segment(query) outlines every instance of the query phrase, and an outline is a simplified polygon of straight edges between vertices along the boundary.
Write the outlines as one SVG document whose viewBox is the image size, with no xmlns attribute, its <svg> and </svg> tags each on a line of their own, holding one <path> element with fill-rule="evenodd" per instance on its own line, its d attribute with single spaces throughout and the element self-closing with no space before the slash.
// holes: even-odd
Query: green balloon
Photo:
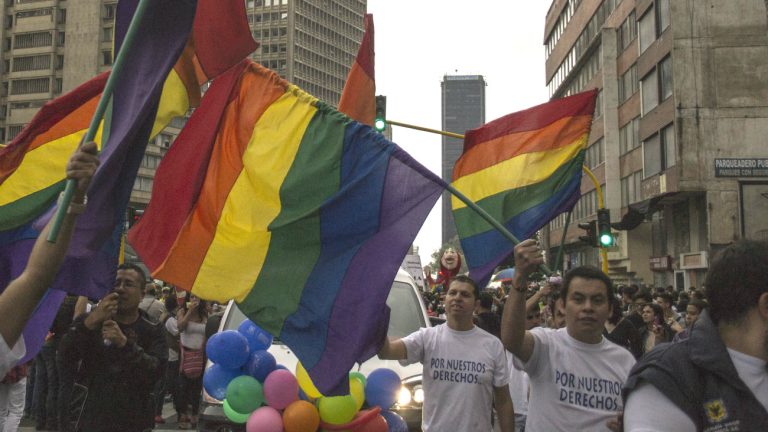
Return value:
<svg viewBox="0 0 768 432">
<path fill-rule="evenodd" d="M 356 372 L 350 372 L 349 375 L 350 379 L 354 378 L 358 378 L 362 383 L 364 388 L 367 382 L 365 375 L 360 372 L 354 371 Z"/>
<path fill-rule="evenodd" d="M 245 424 L 249 418 L 250 414 L 244 414 L 236 412 L 230 405 L 226 398 L 223 403 L 223 410 L 226 417 L 231 421 L 237 424 Z"/>
<path fill-rule="evenodd" d="M 318 405 L 318 409 L 321 419 L 327 423 L 336 424 L 344 424 L 352 420 L 357 410 L 356 402 L 351 395 L 344 395 L 346 396 L 323 397 L 319 399 Z"/>
<path fill-rule="evenodd" d="M 253 377 L 246 375 L 242 375 L 232 380 L 227 387 L 226 395 L 226 399 L 233 410 L 238 413 L 251 413 L 262 405 L 264 401 L 263 388 L 261 383 Z"/>
</svg>

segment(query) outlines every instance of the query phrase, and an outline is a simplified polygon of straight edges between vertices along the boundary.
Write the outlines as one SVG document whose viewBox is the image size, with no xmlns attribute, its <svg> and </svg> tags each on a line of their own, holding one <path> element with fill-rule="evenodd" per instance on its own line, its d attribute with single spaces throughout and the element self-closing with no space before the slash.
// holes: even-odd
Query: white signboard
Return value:
<svg viewBox="0 0 768 432">
<path fill-rule="evenodd" d="M 402 264 L 401 267 L 409 273 L 413 278 L 418 286 L 424 291 L 424 275 L 419 255 L 406 255 Z"/>
</svg>

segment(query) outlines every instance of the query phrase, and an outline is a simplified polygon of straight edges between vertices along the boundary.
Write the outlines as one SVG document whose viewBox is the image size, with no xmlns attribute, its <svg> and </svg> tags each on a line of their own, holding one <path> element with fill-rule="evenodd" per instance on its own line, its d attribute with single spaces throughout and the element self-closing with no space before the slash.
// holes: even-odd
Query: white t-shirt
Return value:
<svg viewBox="0 0 768 432">
<path fill-rule="evenodd" d="M 23 335 L 21 335 L 12 350 L 7 344 L 4 338 L 0 335 L 0 379 L 6 375 L 8 371 L 14 367 L 24 356 L 26 353 L 26 349 Z"/>
<path fill-rule="evenodd" d="M 400 363 L 407 364 L 419 362 L 423 364 L 423 386 L 425 397 L 423 408 L 422 431 L 467 431 L 488 432 L 492 430 L 491 422 L 494 387 L 502 387 L 508 384 L 508 366 L 504 348 L 499 339 L 477 327 L 467 331 L 457 331 L 451 329 L 445 324 L 430 328 L 423 328 L 403 339 L 407 352 L 407 359 Z"/>
<path fill-rule="evenodd" d="M 629 432 L 659 432 L 673 430 L 677 432 L 696 432 L 696 426 L 686 413 L 679 408 L 653 385 L 644 381 L 628 396 L 627 407 L 624 417 L 624 431 Z M 744 382 L 760 403 L 768 410 L 768 374 L 766 374 L 766 362 L 758 358 L 750 356 L 734 350 L 728 349 L 729 355 L 740 379 Z"/>
<path fill-rule="evenodd" d="M 513 403 L 515 415 L 527 415 L 528 411 L 530 380 L 527 373 L 519 369 L 514 366 L 514 358 L 511 352 L 507 352 L 508 365 L 509 371 L 509 392 Z"/>
<path fill-rule="evenodd" d="M 622 409 L 622 388 L 636 359 L 627 350 L 603 338 L 599 344 L 589 344 L 578 341 L 569 335 L 566 327 L 559 330 L 536 328 L 530 331 L 535 341 L 533 352 L 528 362 L 524 364 L 515 357 L 515 366 L 527 372 L 531 383 L 531 392 L 526 427 L 528 432 L 581 431 L 607 431 L 606 423 L 617 416 Z"/>
</svg>

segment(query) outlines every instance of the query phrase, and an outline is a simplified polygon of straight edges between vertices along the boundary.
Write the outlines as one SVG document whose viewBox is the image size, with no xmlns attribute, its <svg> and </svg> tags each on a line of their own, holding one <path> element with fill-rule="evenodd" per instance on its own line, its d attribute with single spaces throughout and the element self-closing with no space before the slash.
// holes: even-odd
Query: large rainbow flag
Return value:
<svg viewBox="0 0 768 432">
<path fill-rule="evenodd" d="M 126 52 L 126 68 L 114 90 L 111 105 L 96 137 L 97 143 L 104 144 L 100 158 L 102 162 L 91 186 L 87 210 L 79 219 L 66 259 L 49 295 L 41 302 L 24 332 L 29 353 L 34 353 L 45 334 L 39 335 L 41 329 L 47 329 L 63 295 L 58 289 L 99 299 L 111 287 L 118 256 L 124 213 L 149 137 L 157 133 L 175 116 L 182 115 L 200 100 L 199 82 L 212 73 L 219 73 L 239 61 L 255 46 L 245 19 L 243 1 L 227 0 L 233 8 L 215 8 L 212 0 L 193 1 L 158 0 L 150 3 L 132 49 Z M 63 187 L 66 161 L 84 136 L 107 78 L 106 72 L 92 79 L 70 92 L 46 104 L 23 131 L 7 146 L 0 150 L 0 287 L 4 287 L 24 269 L 33 244 L 50 213 L 40 215 L 50 208 Z M 193 35 L 214 29 L 219 26 L 244 29 L 244 37 L 229 41 L 228 50 L 216 48 L 224 57 L 218 58 L 203 54 L 200 44 L 195 45 Z M 119 49 L 137 5 L 137 0 L 119 2 L 116 17 L 115 49 Z"/>
<path fill-rule="evenodd" d="M 293 349 L 322 393 L 329 395 L 346 392 L 350 367 L 375 355 L 387 331 L 389 311 L 385 302 L 398 268 L 424 220 L 445 186 L 443 181 L 369 127 L 352 120 L 278 77 L 274 72 L 248 61 L 217 79 L 160 166 L 153 189 L 153 199 L 139 223 L 129 232 L 129 240 L 154 275 L 207 299 L 223 301 L 234 299 L 245 314 Z"/>
<path fill-rule="evenodd" d="M 583 162 L 592 120 L 597 92 L 593 90 L 557 100 L 500 118 L 481 127 L 467 132 L 462 156 L 456 162 L 453 174 L 453 186 L 482 208 L 520 240 L 528 238 L 559 214 L 571 210 L 580 197 L 580 188 Z M 454 219 L 471 276 L 479 282 L 486 281 L 496 267 L 513 251 L 514 245 L 456 197 L 451 198 Z"/>
<path fill-rule="evenodd" d="M 374 27 L 372 14 L 366 14 L 364 20 L 364 35 L 356 59 L 351 68 L 344 86 L 338 108 L 339 111 L 364 124 L 372 126 L 375 119 L 376 110 L 375 101 L 375 78 Z"/>
</svg>

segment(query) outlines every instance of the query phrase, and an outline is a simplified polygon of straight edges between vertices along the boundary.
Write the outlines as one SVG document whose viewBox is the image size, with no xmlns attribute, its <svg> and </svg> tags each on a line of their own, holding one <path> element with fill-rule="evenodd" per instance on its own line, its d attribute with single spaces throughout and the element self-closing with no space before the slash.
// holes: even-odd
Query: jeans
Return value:
<svg viewBox="0 0 768 432">
<path fill-rule="evenodd" d="M 43 410 L 38 409 L 38 413 L 42 412 L 43 416 L 37 418 L 40 425 L 44 420 L 46 426 L 50 429 L 57 429 L 58 417 L 58 398 L 59 386 L 58 373 L 56 361 L 56 354 L 58 347 L 58 340 L 50 340 L 44 344 L 41 350 L 41 355 L 44 361 L 44 366 L 46 378 L 47 388 L 44 405 L 42 404 Z"/>
<path fill-rule="evenodd" d="M 26 387 L 27 378 L 23 378 L 19 381 L 12 384 L 0 384 L 0 432 L 16 432 L 22 417 L 25 405 Z"/>
<path fill-rule="evenodd" d="M 58 394 L 58 403 L 56 415 L 61 431 L 69 431 L 70 411 L 70 406 L 75 378 L 76 370 L 69 368 L 61 355 L 57 351 L 56 360 L 56 364 L 57 368 L 59 389 Z"/>
</svg>

